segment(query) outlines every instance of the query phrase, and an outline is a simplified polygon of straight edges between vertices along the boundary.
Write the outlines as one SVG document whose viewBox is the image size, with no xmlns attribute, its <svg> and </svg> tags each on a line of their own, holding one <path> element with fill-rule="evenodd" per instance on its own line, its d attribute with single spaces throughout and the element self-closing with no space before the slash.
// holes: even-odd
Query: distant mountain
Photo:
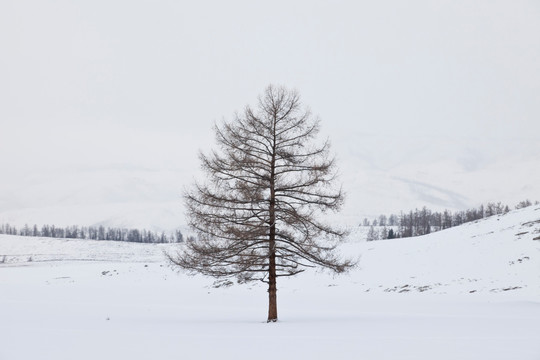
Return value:
<svg viewBox="0 0 540 360">
<path fill-rule="evenodd" d="M 29 178 L 19 184 L 4 197 L 0 215 L 0 222 L 21 226 L 25 224 L 52 224 L 64 226 L 75 225 L 101 225 L 114 227 L 143 228 L 155 231 L 169 231 L 185 227 L 181 200 L 182 184 L 178 178 L 178 173 L 135 170 L 99 170 L 81 172 L 76 170 L 68 171 L 59 174 L 49 173 L 41 178 Z"/>
<path fill-rule="evenodd" d="M 468 139 L 448 139 L 435 145 L 423 138 L 399 139 L 395 136 L 387 138 L 382 134 L 353 134 L 335 145 L 340 174 L 340 180 L 347 195 L 343 210 L 337 215 L 327 214 L 328 218 L 348 226 L 356 226 L 364 217 L 373 218 L 381 214 L 397 213 L 425 206 L 433 210 L 464 210 L 489 202 L 501 202 L 512 206 L 525 199 L 536 200 L 540 191 L 540 149 L 536 143 L 519 139 L 495 149 L 489 147 L 480 139 L 473 143 Z M 0 221 L 20 226 L 25 224 L 96 225 L 150 229 L 156 231 L 168 231 L 186 226 L 183 212 L 182 191 L 200 174 L 192 165 L 167 171 L 127 165 L 112 165 L 96 168 L 74 167 L 36 171 L 0 178 Z M 386 141 L 393 141 L 392 151 L 388 150 Z"/>
</svg>

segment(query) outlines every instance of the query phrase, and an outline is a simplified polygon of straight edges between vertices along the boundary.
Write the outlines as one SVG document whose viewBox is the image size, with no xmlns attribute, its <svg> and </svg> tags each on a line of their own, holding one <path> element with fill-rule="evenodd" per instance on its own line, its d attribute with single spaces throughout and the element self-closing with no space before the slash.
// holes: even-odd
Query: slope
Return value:
<svg viewBox="0 0 540 360">
<path fill-rule="evenodd" d="M 185 276 L 168 267 L 162 252 L 174 250 L 175 245 L 136 244 L 0 236 L 0 301 L 0 359 L 52 359 L 179 358 L 203 359 L 219 357 L 225 359 L 325 358 L 418 359 L 537 359 L 540 355 L 537 340 L 540 336 L 540 240 L 533 240 L 540 235 L 540 206 L 527 208 L 423 237 L 374 242 L 352 239 L 342 247 L 345 255 L 361 257 L 359 267 L 345 276 L 335 278 L 326 273 L 306 272 L 295 278 L 280 279 L 278 298 L 280 322 L 274 325 L 263 324 L 266 306 L 266 292 L 263 284 L 215 287 L 211 279 Z"/>
</svg>

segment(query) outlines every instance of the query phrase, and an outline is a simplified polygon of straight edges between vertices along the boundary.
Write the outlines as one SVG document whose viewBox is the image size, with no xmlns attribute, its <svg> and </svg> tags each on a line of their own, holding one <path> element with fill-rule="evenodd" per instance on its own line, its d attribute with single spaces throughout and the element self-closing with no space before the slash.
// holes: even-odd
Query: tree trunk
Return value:
<svg viewBox="0 0 540 360">
<path fill-rule="evenodd" d="M 272 167 L 272 171 L 270 209 L 269 215 L 270 219 L 269 248 L 269 269 L 268 267 L 269 275 L 269 286 L 268 290 L 269 296 L 269 305 L 268 318 L 267 322 L 277 322 L 277 307 L 276 266 L 276 242 L 275 240 L 276 236 L 275 213 L 275 196 L 273 182 L 274 184 L 273 178 L 274 172 Z"/>
<path fill-rule="evenodd" d="M 267 322 L 277 322 L 277 307 L 276 266 L 276 226 L 275 205 L 276 201 L 275 192 L 275 163 L 276 155 L 275 146 L 276 142 L 275 127 L 275 116 L 274 119 L 274 134 L 271 164 L 270 185 L 270 196 L 269 219 L 270 223 L 269 240 L 269 286 L 268 290 L 269 296 L 269 306 Z"/>
<path fill-rule="evenodd" d="M 277 296 L 276 275 L 275 256 L 275 252 L 270 255 L 269 278 L 269 286 L 268 290 L 269 296 L 269 300 L 268 317 L 267 322 L 276 322 L 278 318 L 277 315 Z"/>
</svg>

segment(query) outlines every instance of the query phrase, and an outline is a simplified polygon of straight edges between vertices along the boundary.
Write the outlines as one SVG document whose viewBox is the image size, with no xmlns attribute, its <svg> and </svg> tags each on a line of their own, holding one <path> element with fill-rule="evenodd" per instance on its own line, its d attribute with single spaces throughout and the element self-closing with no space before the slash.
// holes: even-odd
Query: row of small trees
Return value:
<svg viewBox="0 0 540 360">
<path fill-rule="evenodd" d="M 425 235 L 433 232 L 438 231 L 495 215 L 500 215 L 509 212 L 510 208 L 500 202 L 495 203 L 491 202 L 478 208 L 474 208 L 463 211 L 452 212 L 448 210 L 441 212 L 432 211 L 426 208 L 412 210 L 407 213 L 402 212 L 398 215 L 393 214 L 389 216 L 381 215 L 370 222 L 366 217 L 363 222 L 363 226 L 371 226 L 367 237 L 368 241 L 374 240 L 385 239 L 401 238 Z M 523 208 L 533 204 L 530 200 L 523 200 L 514 207 L 517 209 Z M 536 200 L 535 204 L 540 203 Z"/>
<path fill-rule="evenodd" d="M 44 225 L 40 228 L 36 225 L 31 226 L 25 225 L 19 229 L 16 227 L 6 223 L 0 225 L 0 234 L 41 237 L 100 240 L 121 241 L 144 243 L 161 243 L 182 242 L 184 238 L 180 230 L 167 234 L 164 232 L 159 233 L 144 229 L 133 229 L 97 226 L 76 226 L 60 227 L 53 225 Z"/>
</svg>

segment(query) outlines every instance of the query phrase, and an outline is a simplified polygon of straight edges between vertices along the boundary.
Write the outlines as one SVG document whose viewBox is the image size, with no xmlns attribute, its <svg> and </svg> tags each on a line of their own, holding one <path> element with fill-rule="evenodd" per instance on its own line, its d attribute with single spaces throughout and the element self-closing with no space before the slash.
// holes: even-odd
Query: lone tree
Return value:
<svg viewBox="0 0 540 360">
<path fill-rule="evenodd" d="M 329 157 L 329 141 L 316 145 L 313 141 L 319 130 L 319 121 L 307 110 L 303 109 L 297 92 L 269 86 L 259 100 L 257 110 L 247 106 L 242 114 L 237 114 L 232 122 L 226 122 L 214 129 L 219 150 L 200 156 L 202 167 L 207 176 L 205 183 L 198 183 L 184 194 L 189 224 L 198 234 L 197 241 L 188 241 L 177 255 L 170 260 L 192 274 L 199 273 L 219 278 L 236 278 L 240 283 L 259 280 L 268 284 L 269 301 L 268 322 L 277 322 L 276 278 L 295 275 L 310 267 L 320 266 L 341 274 L 354 265 L 352 261 L 340 259 L 335 250 L 345 233 L 318 220 L 325 211 L 338 211 L 343 202 L 342 190 L 331 188 L 336 175 L 334 159 Z"/>
</svg>

